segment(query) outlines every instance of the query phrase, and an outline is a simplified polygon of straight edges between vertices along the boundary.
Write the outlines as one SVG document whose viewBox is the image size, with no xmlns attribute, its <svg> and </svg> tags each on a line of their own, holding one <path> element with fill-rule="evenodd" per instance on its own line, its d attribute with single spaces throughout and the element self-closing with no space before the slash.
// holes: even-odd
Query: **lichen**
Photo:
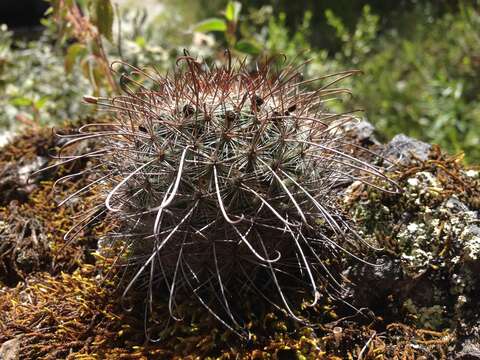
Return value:
<svg viewBox="0 0 480 360">
<path fill-rule="evenodd" d="M 472 261 L 476 261 L 480 259 L 480 227 L 476 225 L 466 225 L 460 235 L 460 239 L 464 247 L 465 260 Z M 477 222 L 480 222 L 478 219 Z"/>
<path fill-rule="evenodd" d="M 397 167 L 395 177 L 403 190 L 402 194 L 396 195 L 385 194 L 374 190 L 367 192 L 362 188 L 347 192 L 345 201 L 359 226 L 361 234 L 381 247 L 391 261 L 399 261 L 400 268 L 396 278 L 391 278 L 392 283 L 391 292 L 385 296 L 394 300 L 389 303 L 388 314 L 401 317 L 409 323 L 432 329 L 441 329 L 458 327 L 460 323 L 464 329 L 473 326 L 479 319 L 478 313 L 472 312 L 475 306 L 474 299 L 480 290 L 480 280 L 473 274 L 480 265 L 479 259 L 480 241 L 478 227 L 480 205 L 478 201 L 480 194 L 479 172 L 475 169 L 467 169 L 463 167 L 460 156 L 453 157 L 443 154 L 435 146 L 426 160 L 417 160 L 405 166 Z M 350 273 L 358 274 L 354 269 Z"/>
</svg>

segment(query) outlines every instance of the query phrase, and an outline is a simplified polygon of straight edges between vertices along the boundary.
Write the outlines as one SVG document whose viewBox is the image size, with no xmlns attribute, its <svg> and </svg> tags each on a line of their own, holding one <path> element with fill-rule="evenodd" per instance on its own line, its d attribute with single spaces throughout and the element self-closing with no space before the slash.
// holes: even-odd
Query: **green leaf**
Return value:
<svg viewBox="0 0 480 360">
<path fill-rule="evenodd" d="M 87 53 L 86 47 L 82 44 L 78 43 L 75 43 L 68 47 L 67 52 L 65 56 L 64 64 L 66 72 L 71 72 L 75 63 L 76 59 L 81 57 Z"/>
<path fill-rule="evenodd" d="M 234 23 L 238 22 L 238 18 L 241 10 L 242 5 L 240 2 L 236 1 L 229 1 L 226 8 L 225 13 L 225 18 L 229 21 Z"/>
<path fill-rule="evenodd" d="M 147 42 L 145 38 L 146 37 L 141 36 L 137 36 L 135 39 L 135 45 L 136 43 L 139 47 L 144 48 L 146 46 Z"/>
<path fill-rule="evenodd" d="M 97 0 L 75 0 L 76 3 L 80 8 L 82 10 L 86 9 L 88 5 L 89 1 L 99 1 Z"/>
<path fill-rule="evenodd" d="M 28 106 L 32 105 L 33 101 L 31 99 L 24 97 L 16 97 L 10 101 L 12 105 L 17 106 Z"/>
<path fill-rule="evenodd" d="M 43 17 L 42 19 L 52 14 L 53 14 L 54 10 L 52 6 L 49 6 L 45 12 L 44 11 Z"/>
<path fill-rule="evenodd" d="M 214 31 L 223 32 L 227 30 L 227 26 L 225 21 L 223 19 L 217 18 L 210 18 L 198 23 L 197 24 L 193 26 L 192 31 L 197 32 L 207 32 Z"/>
<path fill-rule="evenodd" d="M 238 41 L 235 46 L 235 50 L 239 51 L 246 54 L 253 55 L 257 55 L 262 51 L 261 47 L 257 44 L 253 42 L 247 40 L 241 39 L 243 40 Z"/>
<path fill-rule="evenodd" d="M 113 7 L 110 0 L 94 0 L 90 5 L 91 17 L 92 21 L 97 27 L 100 33 L 105 36 L 108 40 L 112 41 L 113 37 L 112 32 L 114 17 L 114 12 Z"/>
<path fill-rule="evenodd" d="M 34 102 L 34 106 L 39 110 L 43 108 L 46 104 L 50 97 L 46 95 L 44 96 L 41 97 L 41 98 Z"/>
</svg>

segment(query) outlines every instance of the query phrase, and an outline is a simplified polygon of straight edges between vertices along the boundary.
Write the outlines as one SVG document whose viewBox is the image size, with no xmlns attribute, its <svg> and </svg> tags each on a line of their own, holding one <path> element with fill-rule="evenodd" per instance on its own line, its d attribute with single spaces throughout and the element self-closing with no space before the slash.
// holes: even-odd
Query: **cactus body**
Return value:
<svg viewBox="0 0 480 360">
<path fill-rule="evenodd" d="M 125 295 L 134 288 L 145 287 L 150 302 L 156 296 L 168 296 L 171 316 L 179 318 L 176 306 L 182 296 L 194 296 L 221 321 L 235 329 L 243 327 L 239 312 L 243 299 L 254 294 L 275 304 L 296 318 L 297 294 L 315 304 L 321 296 L 333 290 L 338 282 L 328 265 L 329 260 L 343 252 L 354 239 L 350 227 L 337 210 L 338 186 L 355 179 L 365 180 L 365 175 L 383 176 L 376 168 L 352 156 L 352 147 L 345 139 L 340 126 L 355 119 L 349 114 L 335 115 L 326 110 L 324 102 L 345 91 L 334 86 L 347 72 L 323 79 L 326 84 L 315 91 L 304 91 L 301 79 L 295 68 L 288 66 L 278 71 L 268 64 L 249 72 L 246 65 L 211 67 L 184 56 L 183 62 L 172 75 L 163 76 L 133 69 L 133 75 L 122 77 L 121 81 L 125 94 L 111 99 L 88 99 L 114 112 L 116 122 L 104 126 L 92 125 L 80 129 L 84 138 L 98 137 L 103 150 L 92 155 L 98 163 L 99 181 L 105 191 L 99 196 L 107 211 L 117 218 L 121 228 L 112 238 L 125 244 L 124 259 L 128 260 L 130 277 L 125 288 Z M 151 85 L 135 80 L 140 73 Z"/>
</svg>

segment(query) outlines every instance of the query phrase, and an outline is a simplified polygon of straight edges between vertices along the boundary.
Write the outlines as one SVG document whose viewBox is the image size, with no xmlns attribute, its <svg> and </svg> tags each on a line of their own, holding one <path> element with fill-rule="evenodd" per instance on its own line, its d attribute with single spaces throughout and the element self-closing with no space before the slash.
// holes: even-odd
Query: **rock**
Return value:
<svg viewBox="0 0 480 360">
<path fill-rule="evenodd" d="M 472 224 L 465 227 L 465 228 L 460 236 L 463 242 L 464 248 L 464 252 L 465 260 L 470 261 L 476 261 L 480 260 L 480 227 Z"/>
<path fill-rule="evenodd" d="M 352 303 L 361 307 L 378 308 L 379 304 L 384 304 L 388 296 L 394 292 L 403 282 L 404 276 L 400 261 L 387 256 L 383 256 L 376 260 L 375 266 L 358 262 L 353 264 L 344 274 L 356 285 L 350 287 L 347 295 Z"/>
<path fill-rule="evenodd" d="M 459 360 L 480 360 L 480 344 L 478 341 L 470 340 L 466 340 L 462 347 L 461 351 L 460 351 L 455 355 L 454 359 Z"/>
<path fill-rule="evenodd" d="M 7 144 L 13 139 L 16 134 L 16 133 L 12 131 L 5 130 L 0 132 L 0 147 L 2 147 Z"/>
<path fill-rule="evenodd" d="M 35 156 L 37 157 L 30 162 L 18 168 L 18 177 L 20 181 L 23 185 L 27 185 L 29 180 L 29 177 L 35 172 L 39 170 L 43 167 L 48 163 L 48 159 L 44 157 L 40 156 Z"/>
<path fill-rule="evenodd" d="M 22 164 L 11 162 L 0 164 L 0 205 L 6 205 L 13 200 L 18 200 L 22 202 L 26 201 L 30 192 L 34 189 L 36 185 L 35 183 L 42 179 L 43 174 L 41 173 L 33 174 L 49 163 L 48 162 L 48 158 L 41 156 L 36 156 L 35 158 Z"/>
<path fill-rule="evenodd" d="M 470 211 L 470 210 L 467 205 L 466 205 L 462 202 L 456 196 L 452 196 L 447 200 L 446 205 L 445 203 L 446 208 L 450 209 L 453 213 L 465 212 Z"/>
<path fill-rule="evenodd" d="M 345 129 L 350 135 L 357 139 L 360 143 L 364 145 L 371 144 L 379 144 L 378 140 L 374 137 L 375 127 L 371 123 L 365 120 L 363 120 L 357 123 L 349 123 L 345 124 Z"/>
<path fill-rule="evenodd" d="M 431 145 L 426 143 L 409 137 L 403 134 L 399 134 L 394 137 L 385 147 L 383 154 L 383 156 L 390 160 L 395 161 L 403 165 L 405 165 L 411 162 L 414 156 L 422 160 L 427 160 Z"/>
<path fill-rule="evenodd" d="M 18 360 L 19 358 L 20 344 L 20 338 L 22 337 L 17 337 L 3 343 L 0 348 L 0 359 L 3 360 Z"/>
</svg>

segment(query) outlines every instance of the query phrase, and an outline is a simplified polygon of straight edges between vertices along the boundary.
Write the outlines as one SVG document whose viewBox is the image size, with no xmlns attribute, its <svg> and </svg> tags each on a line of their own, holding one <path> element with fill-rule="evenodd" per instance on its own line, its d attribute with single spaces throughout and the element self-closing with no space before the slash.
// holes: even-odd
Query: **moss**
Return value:
<svg viewBox="0 0 480 360">
<path fill-rule="evenodd" d="M 346 320 L 325 322 L 325 316 L 317 328 L 296 325 L 281 314 L 269 313 L 262 319 L 251 320 L 252 338 L 246 343 L 222 328 L 202 309 L 190 309 L 192 315 L 181 322 L 171 322 L 164 327 L 162 342 L 145 344 L 142 316 L 139 312 L 126 312 L 118 303 L 115 288 L 115 281 L 102 281 L 97 275 L 108 270 L 112 262 L 99 257 L 96 265 L 84 265 L 70 274 L 63 273 L 55 276 L 45 273 L 37 273 L 28 277 L 28 285 L 22 284 L 12 289 L 5 289 L 0 292 L 0 305 L 3 316 L 0 320 L 0 343 L 21 335 L 20 358 L 69 359 L 194 359 L 201 358 L 224 359 L 328 359 L 357 358 L 366 343 L 365 358 L 393 358 L 394 354 L 440 354 L 451 341 L 449 333 L 428 333 L 402 324 L 389 324 L 384 334 L 377 333 L 372 327 Z M 167 319 L 168 311 L 166 304 L 155 304 L 161 319 Z M 317 316 L 321 319 L 325 309 L 316 308 Z"/>
<path fill-rule="evenodd" d="M 0 181 L 0 187 L 8 189 L 0 193 L 0 235 L 2 239 L 0 250 L 0 281 L 8 285 L 13 285 L 28 274 L 37 271 L 47 271 L 55 274 L 61 271 L 72 271 L 83 263 L 92 261 L 88 254 L 95 247 L 98 229 L 92 226 L 80 231 L 74 242 L 64 241 L 64 236 L 78 220 L 78 214 L 84 213 L 87 207 L 85 202 L 89 202 L 95 194 L 87 193 L 84 201 L 70 202 L 67 206 L 57 207 L 58 202 L 69 194 L 85 186 L 90 180 L 84 176 L 78 176 L 65 181 L 54 184 L 61 176 L 77 173 L 89 165 L 86 161 L 78 161 L 41 172 L 35 173 L 42 168 L 47 168 L 56 162 L 53 156 L 58 152 L 61 138 L 54 135 L 52 130 L 43 129 L 38 132 L 28 132 L 18 136 L 0 151 L 0 173 L 9 174 Z M 72 131 L 69 126 L 62 131 Z M 108 223 L 99 226 L 106 228 Z"/>
<path fill-rule="evenodd" d="M 224 328 L 207 312 L 186 299 L 179 305 L 186 317 L 180 322 L 169 320 L 168 303 L 160 300 L 153 304 L 154 318 L 164 322 L 149 323 L 147 327 L 152 336 L 161 336 L 161 341 L 152 344 L 145 341 L 143 298 L 133 293 L 126 303 L 137 304 L 130 313 L 125 310 L 120 300 L 121 271 L 114 265 L 116 250 L 103 246 L 102 254 L 94 253 L 96 241 L 115 226 L 108 221 L 88 224 L 70 244 L 62 238 L 75 221 L 74 217 L 83 210 L 84 202 L 74 201 L 60 209 L 54 204 L 68 192 L 84 186 L 89 180 L 80 176 L 58 185 L 56 192 L 51 192 L 51 186 L 59 175 L 50 171 L 30 184 L 16 183 L 17 192 L 24 191 L 23 196 L 4 197 L 0 213 L 0 228 L 3 249 L 10 251 L 0 257 L 1 273 L 17 274 L 18 280 L 0 289 L 0 344 L 14 338 L 20 338 L 19 358 L 66 359 L 326 359 L 347 359 L 351 358 L 378 359 L 447 358 L 448 350 L 457 339 L 453 326 L 471 316 L 478 288 L 474 279 L 478 239 L 474 228 L 464 225 L 465 214 L 480 209 L 474 200 L 480 196 L 477 170 L 463 168 L 459 159 L 433 153 L 428 160 L 414 163 L 396 173 L 396 178 L 404 189 L 402 195 L 389 195 L 355 185 L 351 187 L 346 200 L 365 237 L 373 239 L 385 248 L 383 255 L 399 262 L 405 274 L 398 286 L 405 296 L 392 293 L 392 299 L 385 298 L 382 307 L 393 306 L 397 311 L 388 313 L 379 307 L 373 308 L 377 316 L 361 311 L 355 314 L 340 302 L 326 299 L 314 308 L 304 307 L 300 314 L 311 320 L 311 325 L 303 325 L 290 320 L 286 315 L 259 299 L 250 299 L 245 316 L 250 339 L 242 340 Z M 50 138 L 50 131 L 18 137 L 1 155 L 0 167 L 11 166 L 48 153 L 59 144 Z M 432 283 L 430 300 L 422 299 L 413 289 Z M 71 167 L 60 169 L 60 174 L 72 173 L 89 164 L 77 163 Z M 28 251 L 32 251 L 31 259 L 40 260 L 25 267 Z M 465 208 L 456 213 L 456 205 L 464 204 Z M 361 285 L 372 294 L 366 283 Z"/>
</svg>

